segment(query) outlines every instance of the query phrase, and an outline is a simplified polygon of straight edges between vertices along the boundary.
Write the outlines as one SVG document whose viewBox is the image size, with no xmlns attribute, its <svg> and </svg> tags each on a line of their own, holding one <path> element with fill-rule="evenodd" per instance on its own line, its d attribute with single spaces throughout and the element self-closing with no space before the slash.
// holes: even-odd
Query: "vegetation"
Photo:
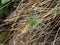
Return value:
<svg viewBox="0 0 60 45">
<path fill-rule="evenodd" d="M 6 0 L 2 0 L 0 1 L 0 18 L 5 18 L 10 12 L 13 11 L 16 7 L 18 3 L 18 0 L 12 0 L 12 1 L 8 0 L 7 1 Z M 12 7 L 13 7 L 13 8 Z M 13 9 L 13 10 L 12 9 Z"/>
<path fill-rule="evenodd" d="M 0 45 L 2 44 L 3 45 L 60 45 L 60 1 L 58 0 L 0 0 Z"/>
</svg>

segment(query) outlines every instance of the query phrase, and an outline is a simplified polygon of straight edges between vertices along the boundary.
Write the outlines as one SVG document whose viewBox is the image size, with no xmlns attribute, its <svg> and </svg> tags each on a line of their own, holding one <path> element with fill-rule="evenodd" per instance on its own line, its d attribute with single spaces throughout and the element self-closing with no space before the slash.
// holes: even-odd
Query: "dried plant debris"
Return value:
<svg viewBox="0 0 60 45">
<path fill-rule="evenodd" d="M 60 43 L 60 1 L 58 0 L 25 0 L 27 1 L 23 0 L 22 0 L 19 4 L 14 12 L 13 12 L 8 16 L 7 16 L 5 20 L 3 20 L 0 26 L 0 30 L 1 34 L 0 35 L 4 33 L 2 32 L 8 32 L 8 35 L 10 35 L 4 38 L 2 38 L 3 39 L 5 40 L 1 41 L 0 41 L 2 43 L 0 44 L 9 45 L 60 45 L 59 41 Z M 1 40 L 1 38 L 0 39 Z"/>
</svg>

